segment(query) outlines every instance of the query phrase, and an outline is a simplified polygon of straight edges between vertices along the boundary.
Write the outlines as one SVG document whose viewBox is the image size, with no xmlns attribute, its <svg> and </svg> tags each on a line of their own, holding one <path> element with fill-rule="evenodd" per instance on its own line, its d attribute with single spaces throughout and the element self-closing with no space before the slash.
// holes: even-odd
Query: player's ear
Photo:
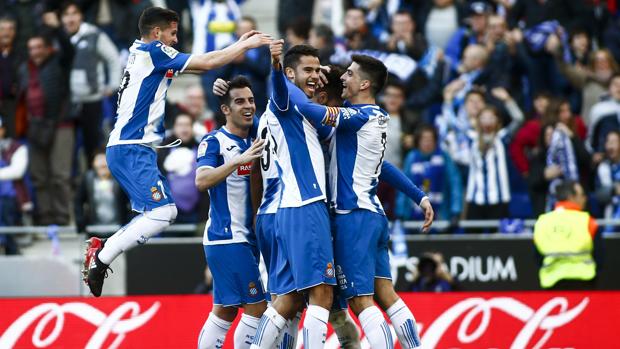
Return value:
<svg viewBox="0 0 620 349">
<path fill-rule="evenodd" d="M 288 79 L 294 79 L 295 75 L 294 69 L 290 67 L 286 67 L 285 69 L 285 73 Z"/>
<path fill-rule="evenodd" d="M 228 115 L 230 112 L 230 108 L 229 106 L 225 104 L 221 104 L 220 107 L 221 112 L 225 115 Z"/>
<path fill-rule="evenodd" d="M 371 81 L 369 80 L 362 80 L 360 86 L 360 90 L 364 90 L 372 88 L 371 87 Z"/>
<path fill-rule="evenodd" d="M 317 100 L 318 104 L 325 105 L 327 105 L 328 99 L 328 97 L 327 92 L 323 91 L 319 92 Z"/>
</svg>

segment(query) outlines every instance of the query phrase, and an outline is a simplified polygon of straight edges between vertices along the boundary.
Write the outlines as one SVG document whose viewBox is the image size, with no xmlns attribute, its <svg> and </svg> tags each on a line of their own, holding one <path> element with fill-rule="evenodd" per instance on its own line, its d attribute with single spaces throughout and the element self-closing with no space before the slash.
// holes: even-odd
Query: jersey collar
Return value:
<svg viewBox="0 0 620 349">
<path fill-rule="evenodd" d="M 249 135 L 248 138 L 244 139 L 236 135 L 231 133 L 226 127 L 227 126 L 222 126 L 220 129 L 222 133 L 223 133 L 228 137 L 233 140 L 234 140 L 245 147 L 249 147 L 250 139 Z"/>
</svg>

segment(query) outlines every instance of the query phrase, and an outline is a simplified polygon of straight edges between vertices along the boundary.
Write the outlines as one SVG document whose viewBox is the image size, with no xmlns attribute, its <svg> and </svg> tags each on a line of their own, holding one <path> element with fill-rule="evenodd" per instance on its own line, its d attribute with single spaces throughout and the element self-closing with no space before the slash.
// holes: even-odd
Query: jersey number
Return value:
<svg viewBox="0 0 620 349">
<path fill-rule="evenodd" d="M 117 109 L 120 108 L 121 99 L 124 91 L 127 87 L 129 83 L 130 78 L 130 74 L 129 71 L 125 71 L 122 78 L 118 93 L 117 108 Z"/>
<path fill-rule="evenodd" d="M 375 171 L 375 173 L 376 175 L 381 167 L 384 157 L 386 149 L 387 140 L 387 136 L 386 132 L 383 132 L 381 135 L 381 143 L 383 147 L 379 163 L 378 164 Z"/>
<path fill-rule="evenodd" d="M 262 131 L 260 137 L 267 142 L 266 143 L 264 149 L 266 156 L 261 157 L 260 161 L 262 170 L 266 171 L 269 169 L 271 161 L 270 156 L 271 158 L 271 152 L 277 153 L 277 143 L 272 135 L 268 141 L 267 136 L 268 129 L 265 127 Z"/>
</svg>

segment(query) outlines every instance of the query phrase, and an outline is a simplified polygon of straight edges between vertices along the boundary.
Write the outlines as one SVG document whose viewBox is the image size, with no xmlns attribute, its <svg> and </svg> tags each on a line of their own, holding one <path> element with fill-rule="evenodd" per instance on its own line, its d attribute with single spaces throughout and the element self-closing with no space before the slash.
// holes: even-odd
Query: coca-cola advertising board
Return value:
<svg viewBox="0 0 620 349">
<path fill-rule="evenodd" d="M 542 349 L 577 348 L 619 348 L 615 323 L 620 313 L 620 292 L 610 291 L 592 292 L 506 292 L 426 294 L 405 293 L 400 295 L 414 312 L 420 328 L 423 348 L 509 348 L 513 349 L 538 348 Z M 212 300 L 211 296 L 140 296 L 136 297 L 10 299 L 0 299 L 0 349 L 19 348 L 167 348 L 195 348 L 199 332 L 211 308 Z M 338 348 L 338 340 L 330 330 L 325 348 Z M 232 334 L 228 335 L 224 348 L 232 348 Z M 362 338 L 362 348 L 367 349 L 369 344 Z M 303 346 L 300 335 L 297 346 Z"/>
</svg>

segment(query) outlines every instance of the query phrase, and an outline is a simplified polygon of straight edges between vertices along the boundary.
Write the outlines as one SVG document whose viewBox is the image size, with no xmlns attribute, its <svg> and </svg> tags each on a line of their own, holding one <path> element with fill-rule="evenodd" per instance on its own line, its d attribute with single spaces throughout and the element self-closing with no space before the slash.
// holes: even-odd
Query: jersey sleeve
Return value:
<svg viewBox="0 0 620 349">
<path fill-rule="evenodd" d="M 189 63 L 193 55 L 181 53 L 172 47 L 159 43 L 152 45 L 150 52 L 154 67 L 156 71 L 166 71 L 172 69 L 175 74 L 183 72 Z"/>
<path fill-rule="evenodd" d="M 219 142 L 215 136 L 211 135 L 206 135 L 203 139 L 199 145 L 197 152 L 197 168 L 205 167 L 212 168 L 218 167 L 221 163 L 220 162 L 221 157 L 220 154 L 220 147 Z"/>
<path fill-rule="evenodd" d="M 362 126 L 368 122 L 370 115 L 355 108 L 345 107 L 328 107 L 315 103 L 304 95 L 305 100 L 298 100 L 295 95 L 291 92 L 291 102 L 295 104 L 301 114 L 313 123 L 317 129 L 321 126 L 326 126 L 352 132 L 357 132 Z"/>
<path fill-rule="evenodd" d="M 384 181 L 404 194 L 413 200 L 416 204 L 420 205 L 422 201 L 427 195 L 421 190 L 401 171 L 398 168 L 387 161 L 383 161 L 379 179 L 380 181 Z"/>
<path fill-rule="evenodd" d="M 271 78 L 272 88 L 272 92 L 271 99 L 274 105 L 278 110 L 283 111 L 288 110 L 289 106 L 289 94 L 286 77 L 284 75 L 283 71 L 279 70 L 272 70 Z"/>
</svg>

